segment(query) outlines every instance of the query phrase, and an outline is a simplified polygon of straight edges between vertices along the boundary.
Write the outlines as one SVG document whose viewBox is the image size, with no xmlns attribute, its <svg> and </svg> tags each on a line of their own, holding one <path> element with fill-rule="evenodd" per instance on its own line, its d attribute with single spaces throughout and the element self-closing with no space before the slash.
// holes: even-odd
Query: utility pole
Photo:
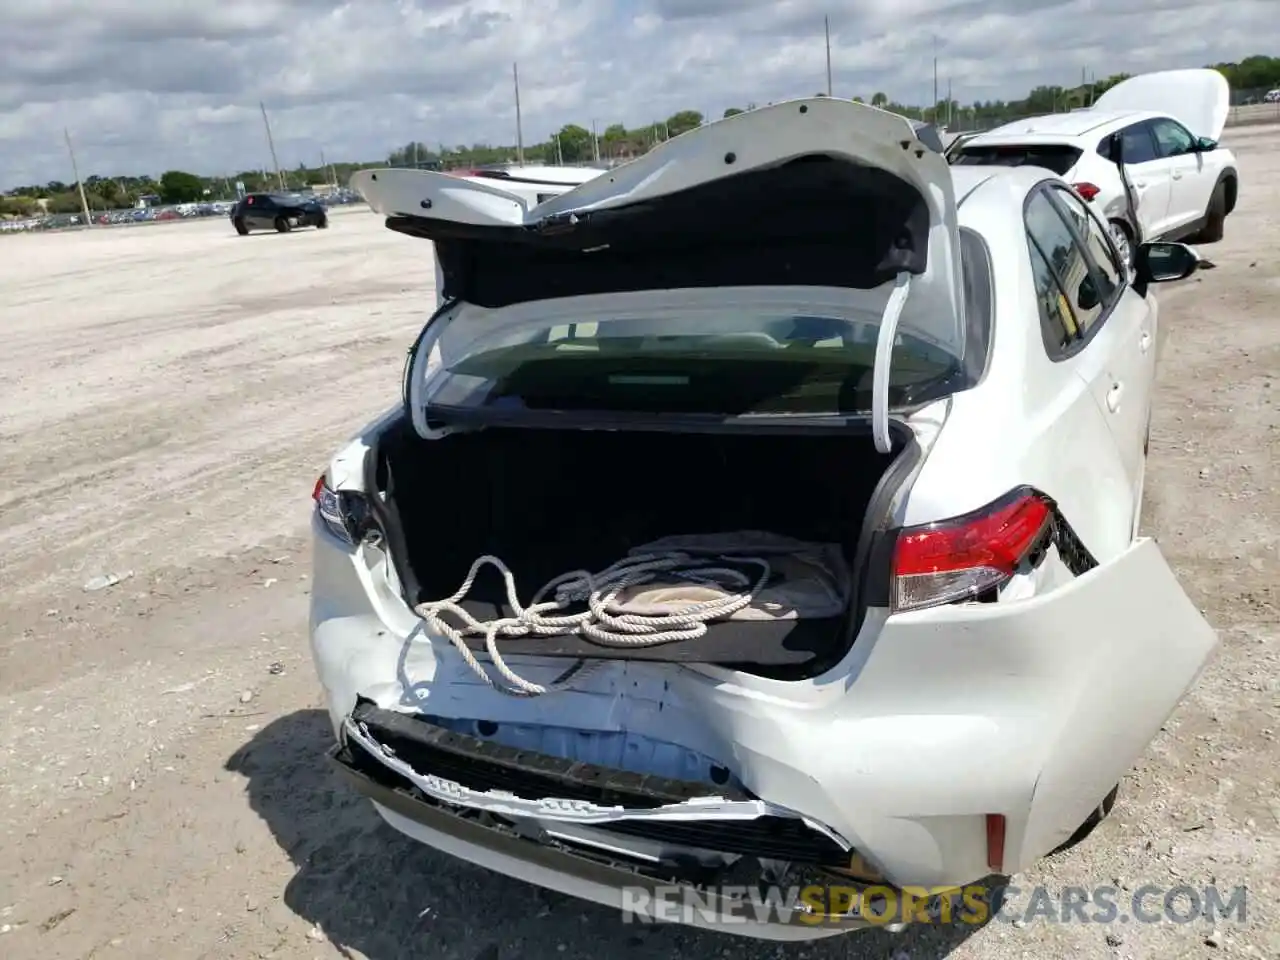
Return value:
<svg viewBox="0 0 1280 960">
<path fill-rule="evenodd" d="M 829 16 L 824 15 L 824 25 L 826 56 L 827 94 L 830 98 L 833 93 L 831 51 L 829 23 Z"/>
<path fill-rule="evenodd" d="M 947 123 L 948 129 L 952 125 L 953 115 L 953 103 L 951 79 L 948 77 L 947 84 Z"/>
<path fill-rule="evenodd" d="M 938 87 L 938 68 L 937 45 L 937 38 L 935 34 L 933 41 L 933 47 L 934 51 L 933 62 L 933 106 L 932 110 L 933 118 L 933 122 L 936 126 L 937 121 Z"/>
<path fill-rule="evenodd" d="M 91 227 L 92 222 L 83 183 L 80 176 L 68 128 L 64 128 L 64 135 L 79 193 L 86 228 Z"/>
<path fill-rule="evenodd" d="M 518 65 L 513 62 L 513 81 L 515 98 L 516 120 L 517 144 L 517 162 L 519 166 L 524 166 L 524 158 L 521 109 L 519 92 Z"/>
<path fill-rule="evenodd" d="M 557 164 L 561 166 L 564 165 L 561 141 L 558 133 L 553 135 L 556 144 Z"/>
<path fill-rule="evenodd" d="M 282 191 L 286 188 L 283 175 L 281 171 L 267 114 L 264 103 L 260 100 L 260 106 L 269 147 L 276 176 L 279 186 Z"/>
<path fill-rule="evenodd" d="M 597 122 L 594 118 L 592 122 L 593 150 L 593 159 L 597 164 L 600 160 L 600 152 Z"/>
</svg>

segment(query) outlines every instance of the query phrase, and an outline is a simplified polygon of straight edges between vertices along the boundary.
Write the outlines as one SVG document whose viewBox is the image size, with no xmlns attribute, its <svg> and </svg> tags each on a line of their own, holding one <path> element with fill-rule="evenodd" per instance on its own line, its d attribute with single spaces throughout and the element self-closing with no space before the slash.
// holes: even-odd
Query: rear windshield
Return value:
<svg viewBox="0 0 1280 960">
<path fill-rule="evenodd" d="M 950 159 L 953 165 L 1035 166 L 1047 169 L 1060 176 L 1065 175 L 1078 161 L 1082 153 L 1080 149 L 1068 145 L 1048 144 L 1016 145 L 1003 144 L 982 146 L 964 146 Z"/>
<path fill-rule="evenodd" d="M 862 320 L 756 307 L 702 306 L 684 313 L 668 311 L 663 315 L 594 314 L 588 319 L 484 331 L 484 317 L 474 325 L 442 315 L 443 331 L 427 362 L 431 384 L 425 403 L 434 407 L 725 415 L 858 414 L 870 412 L 879 317 Z M 961 230 L 968 333 L 963 358 L 900 330 L 891 363 L 890 404 L 896 408 L 915 406 L 971 387 L 981 378 L 986 366 L 992 311 L 991 261 L 985 245 L 975 233 Z"/>
<path fill-rule="evenodd" d="M 684 323 L 672 316 L 659 319 L 621 316 L 521 332 L 521 340 L 474 353 L 449 366 L 448 382 L 432 401 L 438 404 L 550 410 L 596 410 L 740 415 L 754 414 L 857 412 L 869 410 L 877 326 L 820 316 L 727 312 L 720 318 L 724 333 L 708 332 L 705 314 Z M 904 335 L 894 355 L 892 402 L 907 405 L 939 390 L 951 393 L 964 375 L 955 358 L 931 345 Z"/>
</svg>

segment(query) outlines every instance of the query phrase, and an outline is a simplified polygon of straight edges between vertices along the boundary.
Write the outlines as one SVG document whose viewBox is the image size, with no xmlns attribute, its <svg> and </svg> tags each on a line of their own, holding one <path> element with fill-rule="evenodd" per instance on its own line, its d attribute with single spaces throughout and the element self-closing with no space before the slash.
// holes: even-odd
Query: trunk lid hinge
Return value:
<svg viewBox="0 0 1280 960">
<path fill-rule="evenodd" d="M 898 274 L 882 315 L 875 352 L 872 392 L 872 428 L 876 449 L 881 453 L 891 453 L 892 441 L 889 432 L 888 416 L 889 394 L 892 351 L 895 344 L 899 321 L 909 293 L 910 274 L 904 271 Z"/>
</svg>

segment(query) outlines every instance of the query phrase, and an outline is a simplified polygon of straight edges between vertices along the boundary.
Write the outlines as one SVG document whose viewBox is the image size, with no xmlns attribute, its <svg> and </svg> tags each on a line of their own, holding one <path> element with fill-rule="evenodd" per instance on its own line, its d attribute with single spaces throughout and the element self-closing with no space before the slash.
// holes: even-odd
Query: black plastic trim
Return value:
<svg viewBox="0 0 1280 960">
<path fill-rule="evenodd" d="M 329 750 L 327 755 L 332 767 L 345 783 L 370 800 L 420 825 L 477 847 L 561 872 L 576 879 L 617 888 L 629 886 L 655 887 L 672 882 L 689 882 L 689 877 L 662 865 L 631 863 L 583 850 L 570 850 L 550 837 L 531 838 L 498 821 L 478 822 L 469 811 L 456 811 L 427 799 L 405 787 L 395 787 L 380 781 L 358 767 L 348 745 L 340 744 Z"/>
</svg>

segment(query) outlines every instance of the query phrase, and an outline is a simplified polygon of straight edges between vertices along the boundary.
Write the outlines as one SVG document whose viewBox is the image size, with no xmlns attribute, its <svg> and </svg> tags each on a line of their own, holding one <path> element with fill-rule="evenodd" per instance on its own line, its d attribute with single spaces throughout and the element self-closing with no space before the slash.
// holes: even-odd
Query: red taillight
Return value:
<svg viewBox="0 0 1280 960">
<path fill-rule="evenodd" d="M 318 503 L 320 501 L 322 494 L 326 487 L 326 476 L 322 473 L 315 482 L 313 490 L 313 500 Z"/>
<path fill-rule="evenodd" d="M 1052 523 L 1053 509 L 1046 497 L 1022 490 L 971 514 L 951 520 L 902 530 L 895 547 L 892 607 L 897 611 L 919 609 L 976 597 L 1007 582 L 1043 541 Z"/>
<path fill-rule="evenodd" d="M 1074 183 L 1073 186 L 1083 199 L 1091 202 L 1101 191 L 1097 185 L 1087 182 L 1082 182 L 1078 183 Z"/>
</svg>

